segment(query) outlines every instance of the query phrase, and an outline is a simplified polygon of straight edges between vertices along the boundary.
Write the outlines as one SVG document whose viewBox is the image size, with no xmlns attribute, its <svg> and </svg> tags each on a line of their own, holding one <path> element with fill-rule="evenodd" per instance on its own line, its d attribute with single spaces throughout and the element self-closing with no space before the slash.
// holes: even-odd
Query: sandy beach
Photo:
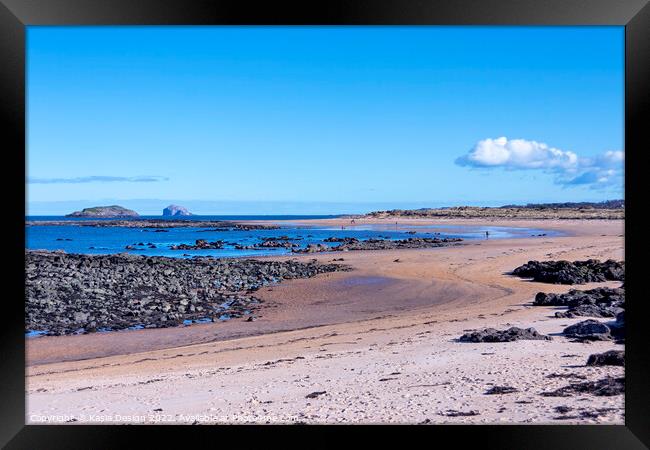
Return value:
<svg viewBox="0 0 650 450">
<path fill-rule="evenodd" d="M 561 319 L 553 317 L 556 307 L 532 307 L 531 302 L 537 292 L 558 292 L 602 286 L 617 287 L 620 281 L 573 286 L 537 283 L 508 275 L 509 271 L 530 260 L 576 260 L 592 258 L 624 260 L 624 222 L 620 220 L 497 220 L 355 219 L 355 223 L 401 228 L 411 225 L 492 225 L 561 231 L 563 235 L 468 241 L 463 245 L 441 248 L 308 254 L 296 257 L 327 262 L 340 257 L 355 270 L 322 274 L 310 279 L 289 280 L 256 293 L 264 302 L 254 323 L 240 320 L 173 328 L 34 338 L 27 341 L 27 423 L 378 423 L 597 423 L 620 424 L 624 422 L 624 396 L 601 397 L 583 393 L 563 398 L 539 395 L 576 382 L 596 381 L 606 376 L 623 376 L 623 367 L 584 365 L 589 355 L 624 346 L 609 342 L 576 343 L 559 334 L 564 328 L 585 318 Z M 502 329 L 512 326 L 531 327 L 554 338 L 550 341 L 521 341 L 502 343 L 462 343 L 455 340 L 468 330 L 490 327 Z M 350 219 L 291 222 L 306 225 L 349 226 Z M 493 395 L 484 393 L 493 386 L 510 386 L 517 392 Z"/>
</svg>

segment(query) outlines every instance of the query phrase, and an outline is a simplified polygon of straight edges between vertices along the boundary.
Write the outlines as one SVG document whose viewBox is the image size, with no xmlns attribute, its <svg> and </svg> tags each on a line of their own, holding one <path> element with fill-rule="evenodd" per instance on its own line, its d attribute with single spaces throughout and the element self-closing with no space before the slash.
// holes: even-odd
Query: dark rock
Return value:
<svg viewBox="0 0 650 450">
<path fill-rule="evenodd" d="M 513 270 L 512 274 L 516 276 L 527 278 L 532 278 L 534 281 L 558 284 L 582 284 L 590 282 L 602 282 L 610 280 L 617 281 L 624 281 L 625 273 L 625 266 L 623 261 L 619 262 L 612 260 L 608 260 L 604 262 L 593 260 L 568 262 L 570 261 L 548 261 L 544 262 L 536 261 L 531 261 Z"/>
<path fill-rule="evenodd" d="M 562 294 L 545 293 L 541 292 L 537 294 L 533 303 L 536 306 L 562 306 L 575 307 L 583 305 L 595 304 L 616 305 L 614 306 L 623 305 L 625 301 L 625 292 L 624 288 L 598 288 L 585 291 L 572 289 L 568 293 Z"/>
<path fill-rule="evenodd" d="M 279 239 L 277 240 L 265 238 L 263 242 L 252 245 L 248 245 L 246 246 L 239 244 L 234 245 L 235 248 L 240 250 L 245 249 L 253 249 L 276 248 L 281 248 L 290 249 L 299 247 L 299 244 L 288 241 L 284 239 Z"/>
<path fill-rule="evenodd" d="M 379 239 L 369 239 L 361 241 L 355 238 L 329 238 L 324 241 L 331 242 L 341 242 L 339 246 L 332 247 L 322 244 L 309 244 L 305 249 L 294 249 L 293 252 L 298 253 L 310 253 L 326 251 L 346 251 L 369 250 L 387 250 L 398 249 L 421 248 L 432 248 L 453 245 L 455 245 L 463 240 L 456 238 L 409 238 L 401 240 Z"/>
<path fill-rule="evenodd" d="M 596 305 L 583 305 L 571 308 L 566 311 L 556 312 L 554 317 L 561 318 L 571 318 L 584 316 L 605 318 L 606 317 L 614 317 L 615 314 L 622 310 L 619 308 L 613 308 Z"/>
<path fill-rule="evenodd" d="M 194 245 L 189 244 L 185 244 L 171 245 L 169 248 L 172 250 L 198 250 L 215 249 L 219 249 L 223 248 L 224 241 L 217 241 L 209 242 L 203 239 L 197 239 Z"/>
<path fill-rule="evenodd" d="M 448 410 L 444 413 L 440 414 L 449 417 L 459 417 L 472 416 L 476 416 L 480 414 L 478 412 L 473 410 L 465 412 L 454 410 Z"/>
<path fill-rule="evenodd" d="M 625 351 L 617 350 L 612 350 L 599 354 L 593 354 L 589 356 L 587 363 L 588 366 L 602 366 L 606 365 L 621 366 L 625 366 Z"/>
<path fill-rule="evenodd" d="M 460 337 L 458 341 L 465 342 L 509 342 L 519 340 L 551 340 L 551 336 L 546 336 L 539 333 L 533 328 L 523 329 L 516 327 L 512 327 L 506 330 L 497 330 L 493 328 L 488 328 L 481 330 L 467 333 Z"/>
<path fill-rule="evenodd" d="M 326 391 L 315 391 L 305 396 L 305 398 L 312 399 L 316 398 L 326 393 Z"/>
<path fill-rule="evenodd" d="M 605 317 L 614 317 L 624 309 L 625 305 L 625 290 L 622 288 L 597 288 L 588 291 L 572 290 L 564 294 L 545 293 L 541 292 L 536 295 L 533 305 L 538 306 L 567 306 L 569 310 L 558 312 L 554 315 L 559 318 L 570 318 L 580 316 Z"/>
<path fill-rule="evenodd" d="M 177 326 L 186 321 L 218 321 L 223 314 L 231 318 L 242 317 L 259 306 L 262 301 L 251 294 L 266 285 L 288 279 L 312 277 L 320 273 L 349 270 L 346 266 L 313 262 L 255 260 L 251 259 L 223 259 L 198 257 L 193 259 L 141 256 L 124 253 L 117 255 L 83 255 L 36 251 L 25 251 L 25 330 L 43 331 L 51 335 L 73 334 L 80 330 L 89 332 L 107 330 L 118 330 L 136 326 L 150 328 Z"/>
<path fill-rule="evenodd" d="M 607 377 L 597 381 L 572 384 L 558 389 L 554 391 L 541 393 L 540 395 L 548 397 L 567 397 L 576 394 L 591 394 L 597 396 L 611 396 L 624 394 L 625 390 L 625 378 L 617 378 Z"/>
<path fill-rule="evenodd" d="M 493 386 L 493 387 L 486 391 L 485 393 L 486 395 L 507 394 L 511 393 L 520 392 L 516 388 L 508 386 Z"/>
<path fill-rule="evenodd" d="M 349 243 L 358 243 L 359 241 L 358 239 L 351 237 L 330 237 L 323 240 L 324 242 L 337 243 L 342 243 L 340 242 Z"/>
<path fill-rule="evenodd" d="M 568 337 L 570 337 L 586 341 L 607 340 L 611 340 L 612 337 L 610 328 L 605 324 L 593 319 L 589 319 L 570 326 L 564 329 L 563 333 Z"/>
<path fill-rule="evenodd" d="M 310 253 L 321 252 L 330 251 L 331 249 L 330 247 L 324 244 L 308 244 L 306 248 L 302 249 L 293 249 L 292 252 L 297 253 Z"/>
<path fill-rule="evenodd" d="M 609 324 L 611 331 L 612 336 L 618 339 L 619 341 L 623 341 L 625 338 L 625 313 L 626 312 L 622 311 L 617 314 L 615 322 Z"/>
</svg>

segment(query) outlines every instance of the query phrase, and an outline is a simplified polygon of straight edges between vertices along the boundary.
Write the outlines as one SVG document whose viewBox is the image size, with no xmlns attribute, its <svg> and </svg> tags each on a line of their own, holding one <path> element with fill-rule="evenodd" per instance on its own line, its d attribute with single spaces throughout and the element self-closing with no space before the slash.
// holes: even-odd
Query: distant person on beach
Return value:
<svg viewBox="0 0 650 450">
<path fill-rule="evenodd" d="M 489 237 L 489 231 L 485 231 L 485 238 L 488 239 Z"/>
</svg>

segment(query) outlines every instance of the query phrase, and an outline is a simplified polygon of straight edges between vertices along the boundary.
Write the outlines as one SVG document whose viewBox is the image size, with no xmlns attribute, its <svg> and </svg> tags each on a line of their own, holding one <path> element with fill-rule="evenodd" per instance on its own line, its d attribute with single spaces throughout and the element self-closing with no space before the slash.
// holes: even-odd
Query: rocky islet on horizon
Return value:
<svg viewBox="0 0 650 450">
<path fill-rule="evenodd" d="M 162 215 L 165 217 L 190 216 L 192 215 L 187 208 L 177 205 L 172 204 L 163 209 Z"/>
<path fill-rule="evenodd" d="M 112 205 L 110 206 L 97 206 L 88 208 L 68 214 L 66 217 L 89 217 L 104 218 L 140 217 L 138 213 L 134 211 L 118 205 Z"/>
</svg>

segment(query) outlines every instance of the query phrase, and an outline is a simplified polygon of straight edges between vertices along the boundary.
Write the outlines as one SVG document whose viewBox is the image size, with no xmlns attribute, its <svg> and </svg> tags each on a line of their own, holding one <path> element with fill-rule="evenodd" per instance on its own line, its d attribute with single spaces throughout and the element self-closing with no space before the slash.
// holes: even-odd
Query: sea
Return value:
<svg viewBox="0 0 650 450">
<path fill-rule="evenodd" d="M 26 226 L 26 248 L 34 250 L 62 250 L 67 253 L 84 254 L 104 254 L 127 253 L 150 256 L 160 256 L 186 258 L 197 256 L 228 257 L 248 257 L 291 254 L 291 250 L 283 248 L 236 249 L 235 245 L 249 246 L 262 242 L 264 238 L 274 238 L 286 236 L 303 248 L 310 244 L 322 244 L 334 246 L 339 244 L 324 242 L 329 237 L 353 237 L 360 240 L 373 239 L 387 239 L 396 240 L 414 237 L 461 238 L 465 240 L 486 239 L 485 231 L 489 232 L 489 239 L 555 236 L 561 234 L 555 231 L 532 228 L 489 226 L 411 225 L 407 226 L 386 224 L 374 225 L 348 223 L 342 227 L 303 225 L 293 222 L 311 219 L 328 219 L 341 217 L 334 215 L 216 215 L 178 217 L 142 216 L 138 219 L 162 219 L 196 221 L 254 221 L 263 220 L 270 225 L 276 225 L 281 228 L 269 230 L 246 230 L 210 231 L 210 227 L 186 227 L 166 228 L 167 232 L 155 232 L 155 228 L 106 227 L 82 226 L 84 221 L 97 219 L 75 218 L 60 216 L 27 216 L 25 221 L 70 221 L 71 225 L 40 225 Z M 172 250 L 170 246 L 182 244 L 194 244 L 197 239 L 226 242 L 222 249 L 182 250 Z M 127 245 L 136 247 L 128 250 Z"/>
</svg>

